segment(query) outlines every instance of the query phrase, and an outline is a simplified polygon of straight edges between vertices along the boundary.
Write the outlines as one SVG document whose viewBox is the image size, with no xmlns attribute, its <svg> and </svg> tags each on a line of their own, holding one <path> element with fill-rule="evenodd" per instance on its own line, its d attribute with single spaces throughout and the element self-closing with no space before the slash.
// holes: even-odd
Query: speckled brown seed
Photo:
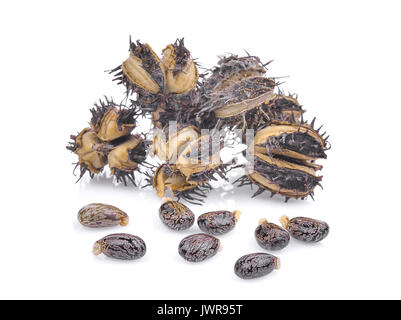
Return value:
<svg viewBox="0 0 401 320">
<path fill-rule="evenodd" d="M 95 242 L 93 248 L 93 252 L 96 256 L 102 253 L 109 257 L 124 260 L 133 260 L 138 259 L 144 256 L 146 252 L 146 246 L 144 241 L 139 237 L 134 235 L 128 234 L 121 233 L 117 234 L 112 234 L 105 237 Z"/>
<path fill-rule="evenodd" d="M 113 206 L 105 204 L 97 203 L 93 203 L 85 206 L 79 210 L 78 215 L 78 219 L 81 224 L 87 227 L 95 228 L 115 226 L 118 225 L 125 226 L 129 223 L 129 218 L 127 214 L 121 210 Z"/>
<path fill-rule="evenodd" d="M 160 206 L 159 211 L 159 215 L 162 222 L 167 226 L 172 229 L 177 231 L 184 230 L 189 228 L 193 225 L 195 220 L 195 216 L 191 210 L 187 207 L 179 202 L 167 198 L 164 199 L 164 203 Z"/>
<path fill-rule="evenodd" d="M 179 254 L 186 260 L 192 262 L 199 262 L 203 261 L 212 257 L 216 254 L 219 249 L 220 245 L 219 239 L 207 234 L 196 234 L 185 237 L 180 243 L 178 249 Z"/>
<path fill-rule="evenodd" d="M 275 269 L 279 269 L 280 265 L 280 259 L 270 254 L 264 253 L 253 253 L 251 254 L 245 255 L 238 259 L 235 264 L 234 269 L 235 274 L 239 277 L 243 279 L 251 279 L 261 277 L 266 275 L 270 273 Z"/>
<path fill-rule="evenodd" d="M 324 239 L 328 235 L 329 231 L 329 226 L 326 222 L 304 217 L 297 217 L 290 220 L 287 216 L 281 216 L 280 220 L 284 228 L 288 230 L 292 237 L 305 242 L 318 242 Z"/>
<path fill-rule="evenodd" d="M 233 229 L 240 216 L 241 212 L 236 210 L 232 212 L 228 211 L 218 211 L 208 212 L 203 214 L 199 216 L 197 222 L 200 229 L 205 232 L 210 234 L 217 235 L 225 234 Z"/>
<path fill-rule="evenodd" d="M 256 229 L 254 234 L 257 242 L 262 248 L 269 250 L 279 250 L 285 248 L 288 244 L 290 240 L 290 236 L 288 232 L 284 229 L 277 225 L 273 223 L 269 223 L 266 219 L 262 219 L 259 221 L 259 225 Z"/>
</svg>

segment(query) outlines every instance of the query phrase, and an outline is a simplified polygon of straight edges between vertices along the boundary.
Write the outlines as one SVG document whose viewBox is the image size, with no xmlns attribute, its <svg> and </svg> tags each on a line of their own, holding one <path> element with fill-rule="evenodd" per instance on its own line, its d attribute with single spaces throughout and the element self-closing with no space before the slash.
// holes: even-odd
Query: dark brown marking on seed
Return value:
<svg viewBox="0 0 401 320">
<path fill-rule="evenodd" d="M 177 201 L 170 200 L 165 202 L 160 206 L 159 210 L 159 214 L 160 218 L 165 225 L 172 229 L 177 231 L 184 230 L 189 228 L 193 225 L 195 220 L 195 216 L 191 210 L 186 206 Z"/>
<path fill-rule="evenodd" d="M 235 227 L 236 221 L 236 215 L 239 216 L 239 211 L 229 212 L 231 211 L 227 211 L 221 210 L 223 211 L 217 211 L 209 212 L 205 213 L 198 217 L 197 223 L 200 229 L 205 232 L 210 234 L 217 235 L 221 235 L 226 233 L 230 231 Z"/>
<path fill-rule="evenodd" d="M 94 244 L 93 251 L 96 255 L 102 253 L 109 257 L 124 260 L 135 260 L 140 258 L 144 256 L 146 252 L 146 246 L 144 241 L 140 237 L 128 234 L 121 233 L 119 234 L 112 234 L 105 237 L 99 240 Z"/>
<path fill-rule="evenodd" d="M 293 218 L 290 221 L 288 217 L 284 216 L 280 218 L 280 220 L 284 227 L 288 230 L 292 237 L 305 242 L 318 242 L 326 238 L 329 232 L 329 226 L 326 222 L 310 218 L 303 217 L 299 217 Z"/>
<path fill-rule="evenodd" d="M 184 238 L 180 243 L 178 249 L 179 254 L 186 260 L 192 262 L 200 262 L 210 258 L 214 256 L 217 252 L 219 248 L 220 244 L 220 240 L 210 235 L 206 234 L 195 234 Z"/>
<path fill-rule="evenodd" d="M 243 279 L 251 279 L 261 277 L 266 275 L 270 273 L 275 269 L 279 269 L 280 260 L 276 257 L 270 254 L 264 253 L 254 253 L 252 254 L 244 255 L 235 262 L 234 271 L 237 276 Z"/>
<path fill-rule="evenodd" d="M 269 250 L 280 250 L 286 247 L 290 240 L 290 236 L 288 232 L 284 229 L 273 223 L 270 223 L 263 219 L 256 229 L 254 234 L 257 242 L 262 248 Z"/>
<path fill-rule="evenodd" d="M 78 219 L 81 224 L 87 227 L 95 228 L 115 226 L 118 225 L 125 226 L 129 223 L 129 218 L 127 214 L 121 210 L 113 206 L 105 204 L 99 203 L 93 203 L 85 206 L 79 210 L 78 215 Z"/>
</svg>

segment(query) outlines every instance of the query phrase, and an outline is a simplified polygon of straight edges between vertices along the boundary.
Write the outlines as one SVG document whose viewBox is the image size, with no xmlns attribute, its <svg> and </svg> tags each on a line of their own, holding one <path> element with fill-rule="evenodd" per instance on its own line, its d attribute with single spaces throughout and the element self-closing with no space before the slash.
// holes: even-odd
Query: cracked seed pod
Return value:
<svg viewBox="0 0 401 320">
<path fill-rule="evenodd" d="M 233 83 L 247 78 L 258 77 L 263 77 L 266 72 L 265 66 L 270 62 L 266 64 L 262 64 L 259 58 L 254 56 L 239 57 L 236 55 L 231 55 L 226 57 L 222 57 L 218 62 L 218 66 L 213 69 L 211 76 L 202 84 L 207 93 L 215 92 L 223 90 Z"/>
<path fill-rule="evenodd" d="M 255 136 L 254 143 L 254 153 L 253 163 L 249 163 L 246 167 L 246 175 L 237 180 L 241 185 L 256 184 L 259 188 L 253 197 L 267 190 L 271 192 L 272 196 L 277 193 L 286 197 L 286 201 L 290 198 L 305 198 L 310 195 L 313 199 L 314 188 L 319 185 L 322 177 L 317 175 L 316 171 L 321 170 L 322 166 L 316 164 L 315 161 L 320 158 L 326 158 L 325 151 L 329 149 L 327 140 L 324 136 L 319 134 L 319 130 L 313 129 L 314 119 L 310 125 L 303 121 L 299 123 L 281 120 L 282 121 L 274 120 L 270 125 L 258 131 Z"/>
<path fill-rule="evenodd" d="M 139 114 L 137 108 L 126 108 L 116 104 L 113 101 L 106 98 L 106 102 L 99 100 L 99 104 L 95 104 L 95 108 L 91 109 L 92 117 L 90 124 L 92 128 L 100 139 L 104 141 L 111 141 L 130 134 L 136 125 L 136 120 Z"/>
<path fill-rule="evenodd" d="M 147 155 L 147 143 L 138 135 L 131 135 L 123 140 L 122 142 L 119 141 L 112 149 L 108 154 L 108 163 L 112 174 L 117 178 L 117 182 L 123 182 L 126 186 L 126 177 L 136 186 L 135 180 L 134 171 L 138 170 L 138 165 L 142 163 L 146 159 Z"/>
<path fill-rule="evenodd" d="M 196 65 L 190 54 L 189 50 L 185 48 L 183 39 L 177 39 L 174 44 L 169 44 L 163 51 L 163 58 L 162 60 L 164 64 L 166 72 L 166 86 L 167 92 L 177 94 L 184 94 L 196 88 L 199 75 Z"/>
<path fill-rule="evenodd" d="M 164 93 L 164 89 L 166 81 L 166 77 L 165 68 L 162 62 L 158 56 L 148 44 L 142 44 L 139 40 L 135 43 L 130 41 L 130 53 L 128 58 L 118 67 L 110 71 L 110 73 L 115 73 L 115 81 L 118 81 L 118 84 L 123 84 L 127 89 L 127 93 L 137 93 L 138 97 L 138 105 L 142 108 L 155 110 L 162 100 L 161 97 Z"/>
<path fill-rule="evenodd" d="M 176 132 L 170 132 L 168 126 L 165 127 L 164 130 L 158 130 L 155 135 L 153 141 L 151 154 L 157 156 L 160 160 L 165 161 L 171 161 L 176 162 L 179 154 L 184 145 L 191 141 L 198 139 L 200 135 L 200 130 L 193 126 L 183 126 L 178 123 Z"/>
<path fill-rule="evenodd" d="M 182 198 L 191 203 L 196 204 L 203 202 L 203 200 L 195 197 L 195 196 L 202 197 L 206 197 L 205 192 L 212 189 L 207 180 L 189 181 L 174 165 L 162 164 L 156 169 L 154 174 L 152 178 L 152 187 L 156 190 L 157 194 L 161 198 L 165 196 L 166 191 L 169 191 L 173 197 Z"/>
<path fill-rule="evenodd" d="M 274 80 L 272 79 L 261 77 L 251 77 L 234 83 L 223 90 L 211 94 L 210 98 L 203 103 L 197 117 L 201 118 L 212 112 L 220 124 L 219 130 L 222 125 L 231 128 L 242 125 L 243 131 L 247 126 L 246 119 L 249 113 L 260 111 L 262 104 L 267 100 L 271 98 L 274 94 L 273 90 L 275 86 Z"/>
<path fill-rule="evenodd" d="M 264 103 L 262 107 L 265 111 L 272 119 L 278 116 L 284 117 L 282 118 L 287 119 L 291 117 L 295 118 L 298 122 L 300 120 L 302 115 L 305 111 L 299 103 L 296 97 L 289 95 L 287 96 L 281 93 L 278 93 Z"/>
<path fill-rule="evenodd" d="M 88 171 L 92 179 L 95 174 L 101 172 L 104 167 L 107 163 L 107 158 L 103 152 L 97 151 L 99 147 L 105 144 L 98 138 L 96 134 L 93 130 L 89 128 L 85 128 L 76 136 L 71 135 L 72 140 L 66 148 L 71 151 L 78 155 L 78 161 L 76 165 L 80 167 L 80 178 Z"/>
<path fill-rule="evenodd" d="M 204 135 L 194 140 L 189 142 L 181 148 L 176 164 L 178 170 L 189 179 L 195 175 L 213 171 L 222 166 L 223 164 L 220 157 L 221 146 L 220 141 L 213 141 L 213 137 L 209 135 Z"/>
</svg>

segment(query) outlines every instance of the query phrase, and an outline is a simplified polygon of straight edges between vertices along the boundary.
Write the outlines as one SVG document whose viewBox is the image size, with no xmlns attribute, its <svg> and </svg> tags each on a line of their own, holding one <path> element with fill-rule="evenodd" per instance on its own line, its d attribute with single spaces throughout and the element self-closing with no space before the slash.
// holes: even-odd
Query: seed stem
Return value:
<svg viewBox="0 0 401 320">
<path fill-rule="evenodd" d="M 236 210 L 233 211 L 234 218 L 236 222 L 238 221 L 242 213 L 240 212 L 242 211 Z"/>
<path fill-rule="evenodd" d="M 279 219 L 283 227 L 287 230 L 288 230 L 288 226 L 290 221 L 288 217 L 289 216 L 283 215 L 283 216 L 279 218 L 281 219 Z"/>
</svg>

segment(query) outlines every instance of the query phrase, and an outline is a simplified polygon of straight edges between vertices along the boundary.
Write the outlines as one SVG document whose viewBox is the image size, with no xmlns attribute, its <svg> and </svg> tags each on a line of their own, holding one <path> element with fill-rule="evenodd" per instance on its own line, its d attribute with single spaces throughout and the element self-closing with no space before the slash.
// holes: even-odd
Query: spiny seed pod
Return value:
<svg viewBox="0 0 401 320">
<path fill-rule="evenodd" d="M 305 110 L 303 110 L 296 97 L 289 95 L 287 96 L 281 93 L 276 94 L 265 102 L 262 107 L 271 118 L 278 116 L 282 116 L 283 118 L 287 118 L 293 117 L 298 120 L 300 119 Z"/>
<path fill-rule="evenodd" d="M 138 165 L 144 162 L 147 156 L 147 148 L 148 144 L 138 135 L 131 135 L 120 141 L 118 143 L 108 154 L 108 162 L 112 175 L 116 176 L 118 182 L 123 181 L 126 186 L 126 177 L 136 186 L 135 180 L 134 171 L 138 170 Z"/>
<path fill-rule="evenodd" d="M 120 233 L 118 234 L 112 234 L 105 237 L 95 242 L 93 248 L 93 252 L 96 256 L 102 253 L 109 257 L 117 259 L 126 260 L 135 260 L 140 258 L 144 256 L 146 252 L 146 246 L 144 241 L 139 237 L 129 234 Z"/>
<path fill-rule="evenodd" d="M 168 126 L 163 129 L 165 130 L 157 130 L 153 138 L 152 151 L 151 150 L 152 155 L 156 155 L 160 160 L 165 161 L 172 162 L 176 162 L 183 146 L 190 142 L 198 139 L 200 135 L 200 130 L 193 126 L 185 126 L 178 124 L 177 129 L 171 132 Z"/>
<path fill-rule="evenodd" d="M 265 66 L 269 63 L 262 64 L 259 58 L 254 56 L 240 57 L 236 55 L 231 55 L 226 57 L 222 57 L 218 62 L 218 66 L 213 69 L 211 75 L 203 84 L 203 86 L 207 92 L 215 92 L 223 90 L 234 82 L 240 81 L 247 78 L 263 76 L 266 72 Z"/>
<path fill-rule="evenodd" d="M 280 269 L 280 259 L 270 254 L 264 253 L 254 253 L 252 254 L 244 255 L 235 262 L 234 271 L 237 276 L 243 279 L 251 279 L 261 277 L 266 275 L 270 273 L 275 269 Z"/>
<path fill-rule="evenodd" d="M 159 210 L 159 214 L 160 218 L 165 225 L 174 230 L 178 231 L 188 229 L 193 225 L 195 220 L 195 216 L 191 210 L 186 206 L 180 203 L 181 202 L 174 201 L 169 198 L 165 198 Z"/>
<path fill-rule="evenodd" d="M 88 170 L 91 177 L 100 172 L 107 163 L 107 157 L 101 152 L 96 151 L 99 146 L 103 146 L 104 144 L 97 136 L 95 132 L 89 128 L 85 128 L 76 136 L 71 135 L 72 140 L 66 148 L 71 151 L 78 155 L 78 161 L 75 167 L 80 166 L 80 179 Z"/>
<path fill-rule="evenodd" d="M 163 64 L 157 55 L 148 44 L 142 44 L 139 40 L 135 43 L 130 40 L 130 53 L 128 58 L 119 66 L 111 71 L 111 73 L 115 73 L 116 78 L 113 79 L 126 86 L 128 93 L 133 92 L 146 96 L 150 94 L 156 95 L 164 90 L 165 82 L 165 69 Z"/>
<path fill-rule="evenodd" d="M 157 192 L 157 195 L 161 198 L 165 196 L 166 190 L 169 190 L 173 197 L 182 198 L 191 203 L 195 204 L 199 204 L 203 202 L 203 200 L 197 197 L 206 197 L 205 192 L 211 189 L 211 187 L 208 182 L 204 180 L 200 182 L 192 181 L 188 180 L 174 165 L 162 164 L 156 169 L 154 174 L 151 178 L 153 187 Z"/>
<path fill-rule="evenodd" d="M 196 234 L 185 237 L 180 243 L 178 249 L 179 254 L 186 260 L 192 262 L 199 262 L 203 261 L 212 257 L 216 254 L 220 247 L 220 240 L 210 235 L 206 234 Z"/>
<path fill-rule="evenodd" d="M 81 224 L 87 227 L 95 228 L 115 226 L 117 225 L 126 226 L 129 222 L 129 218 L 127 214 L 121 210 L 113 206 L 105 204 L 97 203 L 93 203 L 85 206 L 79 210 L 78 215 L 78 219 Z"/>
<path fill-rule="evenodd" d="M 90 124 L 92 128 L 100 139 L 104 141 L 110 141 L 129 135 L 136 126 L 136 120 L 140 112 L 135 107 L 127 108 L 124 106 L 115 104 L 113 101 L 106 98 L 106 102 L 99 100 L 99 104 L 95 104 L 95 108 L 91 109 L 92 117 Z"/>
<path fill-rule="evenodd" d="M 201 107 L 198 116 L 201 117 L 205 114 L 212 112 L 221 124 L 231 128 L 242 125 L 243 130 L 248 126 L 244 121 L 248 113 L 258 110 L 266 100 L 270 99 L 274 94 L 273 90 L 275 85 L 274 80 L 268 78 L 258 77 L 254 77 L 252 78 L 247 78 L 239 82 L 235 82 L 230 86 L 221 91 L 212 94 Z"/>
<path fill-rule="evenodd" d="M 254 140 L 254 156 L 253 161 L 246 166 L 246 175 L 237 180 L 241 185 L 255 184 L 260 188 L 253 196 L 260 194 L 266 190 L 270 190 L 272 196 L 277 193 L 286 197 L 286 201 L 290 198 L 299 198 L 303 199 L 310 195 L 313 199 L 314 188 L 319 185 L 322 177 L 316 175 L 316 171 L 321 170 L 322 166 L 316 164 L 315 161 L 320 158 L 326 158 L 325 151 L 330 148 L 326 138 L 319 134 L 319 130 L 313 129 L 314 119 L 310 125 L 302 120 L 300 123 L 296 123 L 294 119 L 290 120 L 279 120 L 275 119 L 268 125 L 256 132 Z"/>
<path fill-rule="evenodd" d="M 329 226 L 326 222 L 317 220 L 311 218 L 299 217 L 294 218 L 290 220 L 287 216 L 283 216 L 279 219 L 285 229 L 288 230 L 292 237 L 305 242 L 318 242 L 326 238 L 329 232 Z"/>
<path fill-rule="evenodd" d="M 221 235 L 226 233 L 230 231 L 234 228 L 236 223 L 238 220 L 241 213 L 240 211 L 236 210 L 232 212 L 222 210 L 224 211 L 216 211 L 205 213 L 199 216 L 197 222 L 200 229 L 205 232 L 210 234 L 217 235 Z"/>
<path fill-rule="evenodd" d="M 259 221 L 259 225 L 256 229 L 254 234 L 257 242 L 262 248 L 269 250 L 280 250 L 286 247 L 290 240 L 290 236 L 288 232 L 274 223 L 269 223 L 266 219 L 262 219 Z"/>
<path fill-rule="evenodd" d="M 169 93 L 180 94 L 186 93 L 195 88 L 198 80 L 199 74 L 195 63 L 190 54 L 189 50 L 185 48 L 183 39 L 179 39 L 173 44 L 169 44 L 163 51 L 163 62 L 166 70 L 167 90 Z"/>
</svg>

